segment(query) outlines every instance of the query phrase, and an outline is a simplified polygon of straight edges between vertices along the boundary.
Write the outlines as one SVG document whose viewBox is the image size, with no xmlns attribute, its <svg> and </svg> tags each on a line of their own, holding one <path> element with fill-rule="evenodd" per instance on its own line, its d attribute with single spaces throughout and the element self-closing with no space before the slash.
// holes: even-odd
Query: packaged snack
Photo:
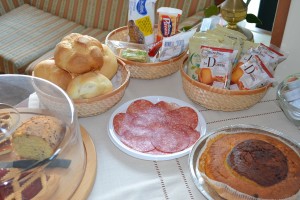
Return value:
<svg viewBox="0 0 300 200">
<path fill-rule="evenodd" d="M 144 44 L 140 44 L 127 42 L 116 40 L 108 40 L 107 39 L 106 44 L 116 55 L 119 55 L 121 50 L 124 49 L 128 49 L 126 48 L 133 49 L 146 50 L 146 48 Z"/>
<path fill-rule="evenodd" d="M 182 14 L 182 10 L 174 8 L 166 7 L 162 7 L 157 10 L 158 14 L 158 29 L 156 38 L 156 42 L 160 41 L 161 40 L 165 37 L 169 37 L 176 34 L 178 32 L 178 28 L 180 17 Z"/>
<path fill-rule="evenodd" d="M 232 70 L 232 62 L 231 62 L 234 51 L 233 49 L 218 48 L 203 46 L 201 47 L 200 58 L 201 62 L 200 63 L 200 67 L 195 71 L 198 75 L 198 81 L 206 84 L 209 85 L 220 88 L 229 88 L 230 81 L 229 78 L 230 75 Z"/>
<path fill-rule="evenodd" d="M 177 34 L 170 37 L 163 38 L 162 43 L 162 45 L 159 52 L 159 61 L 162 61 L 170 59 L 179 55 L 184 52 L 187 48 L 189 43 L 189 39 L 192 37 L 196 30 L 197 29 L 193 29 L 186 32 L 182 32 Z"/>
<path fill-rule="evenodd" d="M 268 69 L 268 71 L 272 74 L 274 74 L 276 68 L 279 63 L 286 59 L 286 56 L 283 54 L 261 43 L 255 48 L 250 48 L 247 53 L 244 54 L 239 60 L 236 66 L 238 67 L 239 66 L 243 64 L 249 60 L 254 56 L 257 55 L 263 62 Z"/>
<path fill-rule="evenodd" d="M 150 44 L 154 43 L 154 30 L 155 10 L 155 6 L 156 0 L 129 0 L 128 24 L 128 28 L 129 40 L 131 42 L 149 45 Z"/>
<path fill-rule="evenodd" d="M 231 80 L 231 84 L 237 84 L 238 88 L 241 90 L 247 90 L 256 89 L 260 87 L 262 87 L 269 84 L 273 82 L 273 76 L 269 71 L 263 62 L 258 55 L 253 55 L 248 61 L 241 65 L 235 67 L 232 73 Z"/>
<path fill-rule="evenodd" d="M 211 47 L 220 48 L 233 49 L 233 44 L 234 44 L 232 40 L 223 36 L 204 32 L 196 32 L 189 40 L 189 56 L 187 65 L 187 74 L 193 79 L 197 81 L 198 81 L 198 73 L 195 71 L 200 68 L 201 58 L 200 54 L 201 50 L 201 46 L 207 46 Z"/>
<path fill-rule="evenodd" d="M 240 57 L 241 57 L 246 54 L 248 53 L 253 49 L 258 47 L 259 45 L 259 43 L 255 43 L 247 40 L 245 40 L 243 44 L 242 53 L 241 51 Z"/>
<path fill-rule="evenodd" d="M 227 23 L 223 18 L 219 16 L 214 15 L 208 18 L 205 18 L 203 19 L 200 27 L 199 26 L 199 31 L 201 32 L 205 32 L 212 29 L 215 29 L 217 25 L 225 25 L 225 23 Z"/>
<path fill-rule="evenodd" d="M 266 60 L 267 62 L 269 59 L 269 65 L 267 66 L 269 71 L 273 74 L 276 68 L 279 63 L 286 59 L 286 56 L 273 48 L 267 46 L 261 43 L 258 47 L 253 50 L 256 50 L 258 54 L 259 56 L 260 54 L 260 58 L 264 61 Z"/>
<path fill-rule="evenodd" d="M 239 32 L 234 30 L 228 29 L 219 25 L 216 25 L 216 28 L 211 30 L 206 31 L 211 34 L 219 35 L 232 40 L 233 42 L 233 49 L 237 50 L 237 55 L 235 59 L 233 64 L 235 65 L 237 63 L 242 51 L 244 42 L 247 39 L 246 36 Z"/>
<path fill-rule="evenodd" d="M 147 62 L 149 61 L 149 57 L 148 56 L 147 51 L 143 50 L 135 49 L 126 48 L 128 49 L 122 49 L 120 52 L 120 57 L 124 58 L 128 60 L 139 62 Z"/>
<path fill-rule="evenodd" d="M 156 57 L 158 53 L 160 48 L 161 48 L 162 44 L 162 41 L 161 41 L 154 43 L 148 46 L 148 53 L 149 57 L 153 58 L 152 57 Z M 157 58 L 154 58 L 155 59 Z"/>
</svg>

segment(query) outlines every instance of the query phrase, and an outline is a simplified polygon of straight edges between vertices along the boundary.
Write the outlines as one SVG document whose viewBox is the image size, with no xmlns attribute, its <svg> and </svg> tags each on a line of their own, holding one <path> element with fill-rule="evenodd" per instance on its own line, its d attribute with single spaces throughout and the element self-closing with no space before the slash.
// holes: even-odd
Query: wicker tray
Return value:
<svg viewBox="0 0 300 200">
<path fill-rule="evenodd" d="M 155 79 L 167 76 L 176 72 L 179 70 L 182 63 L 186 57 L 187 56 L 187 52 L 185 52 L 180 55 L 172 59 L 166 61 L 154 63 L 143 63 L 131 61 L 120 57 L 117 54 L 116 56 L 124 62 L 125 62 L 130 72 L 130 76 L 133 78 L 146 79 Z M 107 45 L 109 40 L 115 40 L 119 41 L 128 42 L 128 31 L 127 26 L 125 26 L 114 30 L 107 35 L 105 42 Z"/>
<path fill-rule="evenodd" d="M 196 81 L 189 77 L 186 73 L 186 59 L 182 65 L 180 69 L 182 80 L 183 87 L 186 94 L 192 101 L 208 109 L 214 110 L 229 111 L 234 111 L 247 109 L 251 107 L 261 100 L 265 95 L 268 89 L 271 85 L 260 88 L 253 90 L 230 90 L 222 89 L 210 86 Z"/>
</svg>

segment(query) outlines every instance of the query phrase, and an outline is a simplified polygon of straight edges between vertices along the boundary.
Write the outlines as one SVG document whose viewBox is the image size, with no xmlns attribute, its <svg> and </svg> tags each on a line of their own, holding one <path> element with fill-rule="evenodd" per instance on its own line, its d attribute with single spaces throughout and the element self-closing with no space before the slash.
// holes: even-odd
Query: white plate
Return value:
<svg viewBox="0 0 300 200">
<path fill-rule="evenodd" d="M 198 125 L 196 128 L 197 131 L 201 133 L 200 139 L 201 138 L 206 134 L 206 123 L 204 118 L 202 115 L 196 108 L 189 104 L 181 100 L 169 97 L 161 96 L 147 96 L 145 97 L 138 98 L 127 102 L 122 105 L 114 111 L 109 121 L 108 128 L 109 136 L 112 141 L 119 149 L 127 154 L 136 158 L 147 160 L 169 160 L 181 157 L 187 155 L 191 150 L 193 146 L 193 145 L 186 149 L 182 151 L 174 153 L 161 155 L 157 155 L 149 154 L 137 151 L 127 146 L 120 141 L 118 134 L 114 131 L 113 122 L 115 115 L 122 112 L 125 113 L 129 105 L 133 102 L 139 99 L 143 99 L 151 101 L 152 103 L 156 103 L 160 101 L 164 101 L 170 103 L 175 103 L 181 107 L 186 106 L 187 106 L 193 109 L 197 113 L 198 117 Z"/>
</svg>

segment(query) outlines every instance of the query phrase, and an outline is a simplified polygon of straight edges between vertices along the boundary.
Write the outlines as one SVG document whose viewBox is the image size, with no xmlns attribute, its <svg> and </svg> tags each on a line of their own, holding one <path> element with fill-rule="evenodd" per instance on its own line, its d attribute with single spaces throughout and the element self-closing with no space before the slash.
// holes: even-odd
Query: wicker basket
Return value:
<svg viewBox="0 0 300 200">
<path fill-rule="evenodd" d="M 185 52 L 178 56 L 172 59 L 166 61 L 153 63 L 144 63 L 132 61 L 122 58 L 117 55 L 116 56 L 120 59 L 125 62 L 130 72 L 130 76 L 133 78 L 148 79 L 155 79 L 167 76 L 178 71 L 187 55 L 187 54 L 186 50 Z M 114 40 L 127 42 L 128 40 L 128 31 L 127 26 L 125 26 L 114 30 L 107 35 L 105 43 L 108 44 L 109 39 L 110 40 Z"/>
<path fill-rule="evenodd" d="M 79 118 L 80 117 L 86 117 L 100 114 L 105 112 L 108 110 L 120 101 L 123 96 L 125 92 L 125 90 L 129 83 L 130 72 L 127 68 L 125 63 L 119 59 L 118 60 L 118 65 L 119 65 L 117 74 L 113 79 L 117 76 L 119 76 L 117 82 L 119 82 L 117 88 L 111 92 L 104 95 L 102 95 L 95 97 L 87 99 L 81 99 L 73 100 L 74 103 L 78 113 Z M 111 81 L 114 82 L 114 80 Z"/>
<path fill-rule="evenodd" d="M 252 90 L 230 90 L 222 89 L 210 86 L 196 81 L 189 77 L 186 73 L 186 59 L 182 65 L 180 69 L 182 80 L 183 87 L 186 94 L 192 101 L 208 109 L 214 110 L 229 111 L 234 111 L 247 109 L 253 106 L 263 98 L 271 84 L 267 86 L 258 89 Z"/>
<path fill-rule="evenodd" d="M 81 99 L 73 100 L 77 113 L 79 117 L 85 117 L 97 115 L 107 111 L 108 110 L 121 100 L 125 92 L 125 90 L 129 83 L 130 72 L 127 68 L 125 63 L 119 59 L 117 59 L 118 63 L 118 70 L 115 76 L 113 77 L 112 82 L 115 88 L 112 92 L 102 95 L 87 99 Z M 51 107 L 52 110 L 59 110 L 64 109 L 64 105 L 61 100 L 54 96 L 48 94 L 42 90 L 36 87 L 36 91 L 38 96 L 47 107 Z M 34 72 L 32 75 L 34 76 Z"/>
</svg>

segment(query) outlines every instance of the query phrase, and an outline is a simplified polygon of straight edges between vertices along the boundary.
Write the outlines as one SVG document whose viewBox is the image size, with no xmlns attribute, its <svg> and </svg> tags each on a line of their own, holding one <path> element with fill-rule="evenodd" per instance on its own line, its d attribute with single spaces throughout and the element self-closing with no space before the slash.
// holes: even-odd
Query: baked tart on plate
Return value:
<svg viewBox="0 0 300 200">
<path fill-rule="evenodd" d="M 196 166 L 199 174 L 207 185 L 211 188 L 221 197 L 227 199 L 246 199 L 250 200 L 261 199 L 297 199 L 300 195 L 300 164 L 299 147 L 296 143 L 295 146 L 291 145 L 279 135 L 269 133 L 263 130 L 260 132 L 256 128 L 254 132 L 249 128 L 244 130 L 239 128 L 235 131 L 218 131 L 208 137 L 204 145 L 199 152 Z"/>
</svg>

